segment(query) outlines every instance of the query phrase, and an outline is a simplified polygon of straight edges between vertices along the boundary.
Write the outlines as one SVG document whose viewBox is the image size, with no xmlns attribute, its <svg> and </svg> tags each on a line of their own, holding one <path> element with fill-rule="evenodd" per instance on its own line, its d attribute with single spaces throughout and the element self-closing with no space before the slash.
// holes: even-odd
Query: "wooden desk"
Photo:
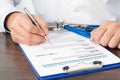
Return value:
<svg viewBox="0 0 120 80">
<path fill-rule="evenodd" d="M 3 33 L 0 33 L 0 80 L 38 80 L 30 66 L 25 58 L 22 54 L 18 47 L 11 39 L 9 34 L 4 35 Z M 67 80 L 120 80 L 120 68 L 116 69 L 115 69 L 99 72 L 83 75 L 78 76 L 69 78 L 70 79 L 66 78 L 66 79 Z M 116 55 L 120 57 L 120 50 L 116 49 L 110 49 L 110 51 L 112 51 Z M 65 79 L 61 79 L 64 80 L 65 80 Z"/>
</svg>

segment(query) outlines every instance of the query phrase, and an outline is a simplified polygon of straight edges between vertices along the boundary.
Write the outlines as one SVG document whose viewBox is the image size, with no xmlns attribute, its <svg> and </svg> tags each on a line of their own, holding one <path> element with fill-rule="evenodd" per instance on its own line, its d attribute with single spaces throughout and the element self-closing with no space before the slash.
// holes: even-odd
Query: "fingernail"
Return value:
<svg viewBox="0 0 120 80">
<path fill-rule="evenodd" d="M 118 49 L 120 49 L 120 46 L 118 46 Z"/>
<path fill-rule="evenodd" d="M 91 42 L 94 42 L 94 40 L 92 36 L 90 39 Z"/>
</svg>

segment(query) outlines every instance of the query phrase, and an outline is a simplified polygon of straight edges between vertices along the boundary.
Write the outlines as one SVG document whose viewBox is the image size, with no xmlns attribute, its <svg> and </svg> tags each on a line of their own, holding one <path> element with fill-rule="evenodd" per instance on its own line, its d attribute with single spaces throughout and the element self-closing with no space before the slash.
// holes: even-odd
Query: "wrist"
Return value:
<svg viewBox="0 0 120 80">
<path fill-rule="evenodd" d="M 19 12 L 15 12 L 11 13 L 8 15 L 7 16 L 4 23 L 5 29 L 9 31 L 11 29 L 9 28 L 13 21 L 15 17 L 19 15 L 20 14 L 22 13 Z"/>
</svg>

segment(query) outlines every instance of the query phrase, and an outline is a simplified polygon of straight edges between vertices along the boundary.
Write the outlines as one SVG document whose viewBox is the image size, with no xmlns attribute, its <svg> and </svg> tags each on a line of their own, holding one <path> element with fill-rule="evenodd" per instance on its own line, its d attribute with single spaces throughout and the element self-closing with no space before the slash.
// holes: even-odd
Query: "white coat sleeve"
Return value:
<svg viewBox="0 0 120 80">
<path fill-rule="evenodd" d="M 17 11 L 19 11 L 15 8 L 14 3 L 13 1 L 15 0 L 0 0 L 0 29 L 2 32 L 6 32 L 6 30 L 4 26 L 4 22 L 7 16 L 8 15 L 13 12 Z"/>
</svg>

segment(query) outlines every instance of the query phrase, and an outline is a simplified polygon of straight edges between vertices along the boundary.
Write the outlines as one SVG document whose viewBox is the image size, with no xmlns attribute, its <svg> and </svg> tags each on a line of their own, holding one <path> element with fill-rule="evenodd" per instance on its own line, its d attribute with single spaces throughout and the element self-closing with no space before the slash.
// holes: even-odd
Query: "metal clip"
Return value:
<svg viewBox="0 0 120 80">
<path fill-rule="evenodd" d="M 103 66 L 103 65 L 101 61 L 94 61 L 91 63 L 87 63 L 83 62 L 76 65 L 71 66 L 67 66 L 63 67 L 63 71 L 65 71 L 65 73 L 71 74 L 72 73 L 85 71 L 92 70 L 100 68 L 104 67 Z M 84 64 L 84 67 L 81 67 L 82 64 Z M 80 66 L 80 64 L 81 64 L 81 65 Z"/>
<path fill-rule="evenodd" d="M 59 31 L 64 30 L 64 25 L 65 21 L 59 20 L 55 22 L 56 24 L 56 28 L 55 26 L 54 31 Z"/>
</svg>

